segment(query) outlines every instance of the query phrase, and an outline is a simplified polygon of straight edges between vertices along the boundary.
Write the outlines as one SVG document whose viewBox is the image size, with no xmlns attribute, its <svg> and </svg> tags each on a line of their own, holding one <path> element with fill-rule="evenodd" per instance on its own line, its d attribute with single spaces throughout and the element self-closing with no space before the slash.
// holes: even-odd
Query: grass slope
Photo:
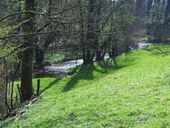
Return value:
<svg viewBox="0 0 170 128">
<path fill-rule="evenodd" d="M 0 128 L 73 128 L 101 128 L 105 127 L 110 128 L 131 128 L 129 127 L 138 128 L 170 128 L 170 56 L 166 56 L 159 54 L 159 50 L 152 53 L 144 50 L 137 50 L 128 54 L 126 58 L 126 63 L 124 60 L 124 54 L 118 58 L 118 66 L 116 67 L 100 65 L 92 66 L 80 66 L 75 75 L 60 79 L 58 78 L 41 78 L 43 92 L 42 97 L 39 101 L 32 105 L 30 107 L 23 115 L 16 115 L 18 117 L 10 118 L 0 123 Z M 162 49 L 170 50 L 170 46 L 166 45 L 160 45 Z"/>
</svg>

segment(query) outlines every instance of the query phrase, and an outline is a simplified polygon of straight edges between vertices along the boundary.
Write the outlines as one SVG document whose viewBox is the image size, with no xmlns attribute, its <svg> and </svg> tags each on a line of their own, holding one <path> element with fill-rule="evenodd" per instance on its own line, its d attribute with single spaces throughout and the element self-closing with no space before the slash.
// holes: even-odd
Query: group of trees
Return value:
<svg viewBox="0 0 170 128">
<path fill-rule="evenodd" d="M 8 76 L 16 74 L 16 68 L 21 67 L 18 71 L 21 71 L 21 83 L 20 92 L 21 102 L 24 102 L 28 100 L 33 96 L 32 73 L 33 65 L 42 66 L 44 62 L 44 56 L 48 48 L 59 45 L 63 47 L 72 47 L 74 50 L 81 51 L 84 64 L 91 64 L 94 60 L 99 61 L 103 60 L 106 53 L 114 60 L 117 56 L 123 52 L 128 52 L 131 46 L 142 38 L 142 39 L 147 37 L 152 41 L 160 42 L 163 41 L 168 41 L 170 21 L 170 0 L 0 0 L 0 7 L 2 11 L 0 14 L 0 47 L 4 53 L 0 58 L 0 67 L 6 66 L 7 67 L 1 78 L 5 82 L 0 82 L 0 100 L 4 99 L 5 91 L 3 90 L 7 89 L 7 82 L 16 80 Z M 12 66 L 6 63 L 9 62 L 11 55 L 13 59 Z M 1 103 L 0 108 L 1 110 Z"/>
<path fill-rule="evenodd" d="M 148 32 L 149 38 L 152 42 L 156 42 L 158 43 L 162 41 L 164 42 L 168 42 L 169 40 L 169 23 L 170 15 L 169 17 L 170 11 L 170 1 L 168 0 L 148 0 L 148 9 L 147 13 L 148 21 Z"/>
</svg>

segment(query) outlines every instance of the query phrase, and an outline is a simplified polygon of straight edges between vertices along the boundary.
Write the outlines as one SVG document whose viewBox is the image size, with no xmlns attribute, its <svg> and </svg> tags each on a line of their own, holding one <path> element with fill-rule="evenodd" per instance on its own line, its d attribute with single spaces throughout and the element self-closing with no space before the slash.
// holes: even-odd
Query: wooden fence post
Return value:
<svg viewBox="0 0 170 128">
<path fill-rule="evenodd" d="M 20 96 L 22 96 L 21 94 L 21 90 L 18 83 L 17 85 L 17 90 L 18 88 L 20 102 L 21 102 L 22 97 Z"/>
<path fill-rule="evenodd" d="M 41 95 L 40 94 L 40 79 L 38 79 L 37 82 L 37 96 Z"/>
</svg>

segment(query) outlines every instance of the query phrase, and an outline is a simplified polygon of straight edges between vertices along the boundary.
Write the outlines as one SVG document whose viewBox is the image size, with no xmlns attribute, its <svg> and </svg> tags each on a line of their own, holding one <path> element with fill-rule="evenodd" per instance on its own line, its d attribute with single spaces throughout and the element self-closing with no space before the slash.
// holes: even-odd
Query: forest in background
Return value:
<svg viewBox="0 0 170 128">
<path fill-rule="evenodd" d="M 23 103 L 36 97 L 32 82 L 33 76 L 33 69 L 40 69 L 49 64 L 49 63 L 46 59 L 47 56 L 52 56 L 57 53 L 63 54 L 68 51 L 68 58 L 63 58 L 59 61 L 81 58 L 83 59 L 83 64 L 91 64 L 95 61 L 105 61 L 104 57 L 107 53 L 116 65 L 116 57 L 123 53 L 127 53 L 135 48 L 135 47 L 139 42 L 158 43 L 170 43 L 170 0 L 1 0 L 0 3 L 0 60 L 0 118 L 6 117 L 15 113 L 14 110 Z M 15 81 L 20 81 L 20 84 L 16 85 Z"/>
</svg>

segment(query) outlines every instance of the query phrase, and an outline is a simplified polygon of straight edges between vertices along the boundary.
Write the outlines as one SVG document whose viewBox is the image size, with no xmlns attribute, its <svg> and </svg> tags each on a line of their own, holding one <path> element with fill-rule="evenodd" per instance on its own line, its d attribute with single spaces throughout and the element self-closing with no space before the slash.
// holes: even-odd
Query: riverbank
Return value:
<svg viewBox="0 0 170 128">
<path fill-rule="evenodd" d="M 35 78 L 40 77 L 40 78 L 43 77 L 63 77 L 68 75 L 70 69 L 75 68 L 78 66 L 82 65 L 83 63 L 83 59 L 81 58 L 77 59 L 69 60 L 65 61 L 65 60 L 61 62 L 56 63 L 56 62 L 53 63 L 48 66 L 45 66 L 44 68 L 36 70 L 34 70 L 34 76 Z M 139 42 L 141 43 L 136 43 L 133 48 L 134 49 L 144 49 L 150 46 L 150 43 L 144 42 Z M 110 55 L 106 54 L 104 59 L 106 60 L 110 57 L 108 56 Z M 95 59 L 94 60 L 95 62 Z"/>
<path fill-rule="evenodd" d="M 5 128 L 22 127 L 35 128 L 39 127 L 44 128 L 51 127 L 49 128 L 64 127 L 113 127 L 118 128 L 122 127 L 149 128 L 153 128 L 170 127 L 170 108 L 169 110 L 170 102 L 169 98 L 170 96 L 170 83 L 169 79 L 170 73 L 170 56 L 162 54 L 161 52 L 155 50 L 150 53 L 148 48 L 147 50 L 134 50 L 126 56 L 122 55 L 117 58 L 118 66 L 98 64 L 86 66 L 81 66 L 75 70 L 75 74 L 64 78 L 41 78 L 41 84 L 42 98 L 34 104 L 29 107 L 24 114 L 18 113 L 17 117 L 10 118 L 0 123 L 0 127 Z M 166 51 L 170 50 L 170 45 L 159 45 L 159 48 Z"/>
</svg>

